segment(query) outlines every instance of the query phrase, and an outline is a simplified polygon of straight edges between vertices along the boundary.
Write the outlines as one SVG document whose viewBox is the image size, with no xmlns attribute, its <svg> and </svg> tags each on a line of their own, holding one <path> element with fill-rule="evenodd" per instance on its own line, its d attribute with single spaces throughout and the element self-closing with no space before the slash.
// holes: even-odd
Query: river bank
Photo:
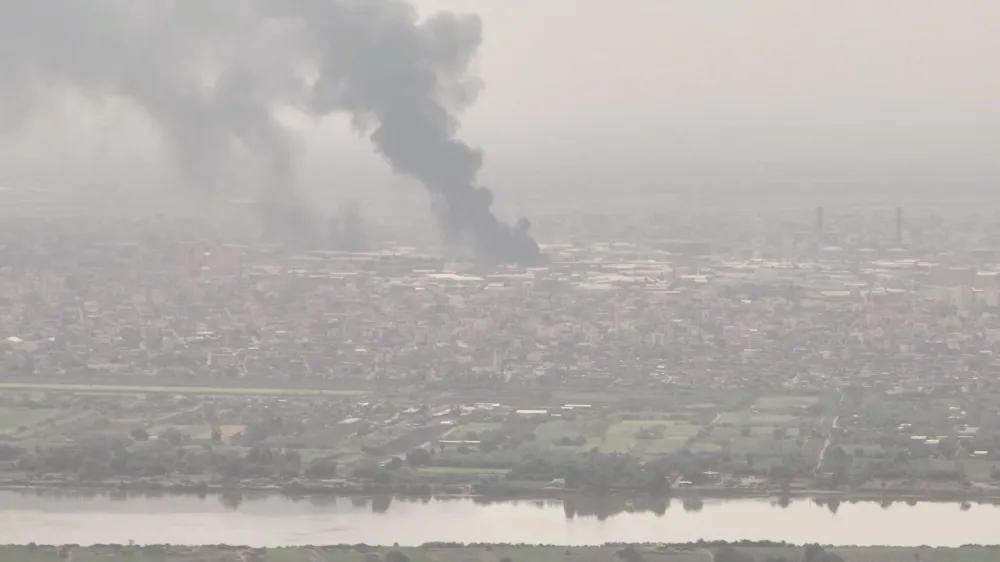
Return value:
<svg viewBox="0 0 1000 562">
<path fill-rule="evenodd" d="M 9 479 L 0 481 L 0 490 L 54 490 L 101 493 L 115 492 L 204 496 L 240 493 L 273 494 L 291 497 L 318 495 L 345 497 L 363 497 L 385 495 L 416 498 L 431 497 L 458 498 L 473 498 L 484 501 L 535 500 L 564 500 L 568 498 L 595 497 L 613 500 L 692 499 L 736 500 L 741 499 L 769 499 L 778 502 L 793 499 L 813 499 L 843 502 L 895 502 L 899 501 L 960 502 L 1000 505 L 1000 492 L 984 493 L 980 490 L 887 489 L 878 491 L 861 491 L 795 488 L 786 490 L 775 488 L 728 488 L 691 486 L 673 489 L 669 493 L 657 496 L 626 491 L 613 491 L 601 494 L 585 491 L 561 488 L 524 488 L 510 487 L 498 492 L 471 486 L 439 485 L 382 486 L 369 483 L 342 481 L 335 483 L 297 481 L 286 484 L 257 483 L 211 484 L 199 482 L 186 482 L 145 480 L 139 481 L 97 482 L 52 480 L 28 480 Z"/>
<path fill-rule="evenodd" d="M 54 562 L 69 559 L 99 559 L 105 562 L 115 562 L 140 559 L 168 559 L 174 562 L 219 562 L 237 560 L 248 562 L 357 562 L 366 561 L 407 562 L 414 560 L 429 562 L 504 562 L 508 560 L 557 562 L 572 560 L 576 562 L 601 562 L 630 559 L 652 562 L 712 562 L 718 553 L 726 549 L 734 550 L 759 561 L 781 557 L 790 560 L 800 560 L 807 546 L 762 541 L 733 543 L 719 542 L 703 542 L 672 544 L 612 544 L 589 547 L 571 547 L 554 545 L 462 544 L 427 544 L 416 547 L 383 547 L 364 545 L 335 545 L 269 549 L 224 545 L 201 546 L 161 545 L 138 546 L 132 545 L 104 545 L 89 547 L 66 545 L 0 546 L 0 559 L 9 562 Z M 936 560 L 984 561 L 996 553 L 996 547 L 983 546 L 951 548 L 869 547 L 825 546 L 824 551 L 838 555 L 845 562 Z"/>
<path fill-rule="evenodd" d="M 621 543 L 766 540 L 866 546 L 887 545 L 952 547 L 996 542 L 996 529 L 1000 519 L 1000 506 L 941 502 L 844 502 L 816 499 L 790 499 L 786 502 L 769 499 L 654 498 L 572 497 L 561 499 L 514 499 L 503 501 L 473 497 L 334 496 L 316 495 L 293 497 L 264 492 L 245 492 L 210 495 L 53 490 L 0 491 L 0 543 L 127 544 L 229 544 L 272 547 L 351 543 L 415 546 L 432 542 L 595 545 Z"/>
</svg>

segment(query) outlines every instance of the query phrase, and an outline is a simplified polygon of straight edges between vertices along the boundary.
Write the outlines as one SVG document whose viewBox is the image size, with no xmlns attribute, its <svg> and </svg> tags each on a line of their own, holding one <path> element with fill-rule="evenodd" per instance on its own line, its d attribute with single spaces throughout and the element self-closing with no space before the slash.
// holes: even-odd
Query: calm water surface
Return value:
<svg viewBox="0 0 1000 562">
<path fill-rule="evenodd" d="M 262 546 L 351 543 L 416 545 L 432 541 L 532 543 L 583 545 L 611 542 L 684 542 L 702 539 L 767 539 L 803 543 L 854 545 L 956 546 L 971 543 L 996 543 L 1000 526 L 1000 508 L 989 505 L 960 506 L 956 503 L 896 503 L 886 507 L 874 502 L 842 503 L 837 509 L 800 499 L 783 508 L 771 500 L 705 500 L 699 509 L 675 499 L 665 510 L 624 512 L 604 517 L 579 514 L 585 510 L 557 501 L 524 501 L 482 504 L 469 499 L 413 500 L 382 498 L 308 498 L 295 501 L 280 496 L 236 497 L 205 496 L 127 497 L 0 491 L 0 544 L 55 543 L 110 543 L 239 544 Z"/>
</svg>

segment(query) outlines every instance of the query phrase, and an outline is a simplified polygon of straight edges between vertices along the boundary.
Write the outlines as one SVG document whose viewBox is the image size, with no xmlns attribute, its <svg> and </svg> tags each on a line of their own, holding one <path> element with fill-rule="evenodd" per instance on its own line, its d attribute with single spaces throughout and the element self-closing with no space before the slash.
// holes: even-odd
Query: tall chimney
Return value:
<svg viewBox="0 0 1000 562">
<path fill-rule="evenodd" d="M 817 244 L 820 248 L 824 245 L 824 217 L 823 215 L 824 211 L 822 206 L 818 206 L 816 212 L 816 234 Z"/>
<path fill-rule="evenodd" d="M 896 243 L 897 247 L 902 247 L 903 243 L 903 237 L 902 208 L 897 206 L 896 211 Z"/>
</svg>

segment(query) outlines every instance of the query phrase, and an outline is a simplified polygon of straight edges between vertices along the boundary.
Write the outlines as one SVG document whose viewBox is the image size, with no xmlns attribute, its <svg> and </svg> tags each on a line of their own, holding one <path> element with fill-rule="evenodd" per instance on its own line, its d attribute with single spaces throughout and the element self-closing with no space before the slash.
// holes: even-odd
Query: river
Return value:
<svg viewBox="0 0 1000 562">
<path fill-rule="evenodd" d="M 706 500 L 694 504 L 676 499 L 667 505 L 654 503 L 651 512 L 622 504 L 605 509 L 599 504 L 548 500 L 483 503 L 467 499 L 334 498 L 319 497 L 294 500 L 277 495 L 241 496 L 126 496 L 42 492 L 0 491 L 0 544 L 54 543 L 83 545 L 109 543 L 234 544 L 256 546 L 279 546 L 350 543 L 418 545 L 427 542 L 489 542 L 588 545 L 609 542 L 688 542 L 700 539 L 765 540 L 843 545 L 957 546 L 970 543 L 995 544 L 1000 523 L 1000 507 L 990 505 L 922 502 L 911 505 L 900 502 L 887 506 L 874 502 L 843 503 L 833 507 L 800 498 L 784 506 L 768 499 Z M 588 515 L 596 510 L 606 512 L 601 516 Z"/>
</svg>

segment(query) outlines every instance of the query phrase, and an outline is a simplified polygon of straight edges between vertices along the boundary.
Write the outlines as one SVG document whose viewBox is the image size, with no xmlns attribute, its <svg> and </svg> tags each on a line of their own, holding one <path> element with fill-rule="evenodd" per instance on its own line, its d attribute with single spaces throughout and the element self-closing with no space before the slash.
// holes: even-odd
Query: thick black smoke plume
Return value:
<svg viewBox="0 0 1000 562">
<path fill-rule="evenodd" d="M 278 105 L 292 106 L 318 117 L 333 112 L 349 112 L 397 173 L 413 177 L 445 203 L 441 227 L 450 240 L 470 245 L 480 259 L 492 262 L 536 262 L 542 257 L 524 222 L 515 228 L 498 221 L 491 211 L 492 193 L 475 182 L 483 156 L 456 138 L 456 113 L 474 100 L 478 84 L 467 78 L 468 66 L 482 38 L 479 18 L 440 14 L 421 22 L 414 8 L 402 0 L 67 0 L 0 1 L 0 116 L 9 127 L 37 106 L 37 100 L 59 88 L 74 88 L 96 98 L 115 96 L 131 99 L 159 124 L 186 182 L 208 188 L 218 184 L 230 169 L 233 149 L 237 145 L 255 156 L 264 201 L 281 201 L 292 197 L 295 145 L 272 115 Z M 319 73 L 315 82 L 303 78 L 311 66 Z"/>
<path fill-rule="evenodd" d="M 283 3 L 283 15 L 301 21 L 320 55 L 320 78 L 312 87 L 312 105 L 317 112 L 351 111 L 359 128 L 375 122 L 370 138 L 377 149 L 388 160 L 396 172 L 415 178 L 444 200 L 443 225 L 446 233 L 472 244 L 477 255 L 491 261 L 536 262 L 540 256 L 537 245 L 524 229 L 513 229 L 497 220 L 491 211 L 492 192 L 475 184 L 483 155 L 455 138 L 457 119 L 449 107 L 460 109 L 474 100 L 478 84 L 466 79 L 468 67 L 481 41 L 481 23 L 477 17 L 439 14 L 421 23 L 414 8 L 407 3 L 389 0 L 349 1 L 302 0 Z"/>
</svg>

